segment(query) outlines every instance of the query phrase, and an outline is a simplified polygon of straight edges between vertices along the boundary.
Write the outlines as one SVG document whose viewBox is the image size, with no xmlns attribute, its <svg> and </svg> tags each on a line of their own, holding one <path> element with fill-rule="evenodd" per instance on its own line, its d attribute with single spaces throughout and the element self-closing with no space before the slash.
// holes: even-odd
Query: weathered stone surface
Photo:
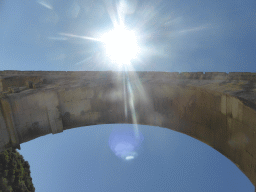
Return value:
<svg viewBox="0 0 256 192">
<path fill-rule="evenodd" d="M 19 88 L 17 87 L 11 86 L 13 87 L 8 87 L 8 92 L 11 93 L 16 93 L 20 92 Z"/>
<path fill-rule="evenodd" d="M 0 151 L 13 146 L 18 148 L 20 144 L 50 133 L 56 134 L 71 128 L 98 124 L 131 123 L 164 127 L 189 135 L 209 145 L 221 153 L 238 166 L 254 185 L 256 184 L 256 73 L 222 73 L 216 72 L 178 73 L 156 72 L 113 72 L 81 71 L 77 72 L 69 71 L 0 71 Z M 12 91 L 8 92 L 8 87 L 19 87 L 19 91 Z"/>
</svg>

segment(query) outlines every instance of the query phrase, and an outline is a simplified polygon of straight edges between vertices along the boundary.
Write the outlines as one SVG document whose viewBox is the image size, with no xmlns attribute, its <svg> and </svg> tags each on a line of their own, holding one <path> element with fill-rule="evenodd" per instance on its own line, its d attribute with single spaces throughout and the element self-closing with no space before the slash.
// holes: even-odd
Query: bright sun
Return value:
<svg viewBox="0 0 256 192">
<path fill-rule="evenodd" d="M 120 65 L 125 65 L 129 64 L 132 59 L 136 59 L 137 57 L 138 52 L 140 51 L 139 48 L 136 37 L 135 33 L 133 31 L 129 31 L 122 27 L 118 27 L 113 30 L 103 35 L 101 41 L 104 43 L 106 51 L 107 56 L 111 59 L 111 61 L 116 63 Z"/>
</svg>

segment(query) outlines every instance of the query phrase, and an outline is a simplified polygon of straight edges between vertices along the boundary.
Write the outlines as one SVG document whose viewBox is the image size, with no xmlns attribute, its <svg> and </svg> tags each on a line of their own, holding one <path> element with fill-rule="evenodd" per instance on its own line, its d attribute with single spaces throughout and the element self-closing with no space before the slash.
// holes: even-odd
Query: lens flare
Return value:
<svg viewBox="0 0 256 192">
<path fill-rule="evenodd" d="M 134 159 L 134 156 L 128 156 L 127 155 L 126 160 L 129 160 Z"/>
<path fill-rule="evenodd" d="M 114 154 L 118 157 L 124 160 L 129 160 L 133 159 L 138 156 L 137 150 L 138 150 L 142 143 L 142 142 L 144 139 L 143 135 L 139 132 L 138 136 L 136 136 L 133 130 L 134 129 L 123 128 L 125 127 L 120 127 L 120 129 L 113 130 L 109 138 L 109 145 Z"/>
</svg>

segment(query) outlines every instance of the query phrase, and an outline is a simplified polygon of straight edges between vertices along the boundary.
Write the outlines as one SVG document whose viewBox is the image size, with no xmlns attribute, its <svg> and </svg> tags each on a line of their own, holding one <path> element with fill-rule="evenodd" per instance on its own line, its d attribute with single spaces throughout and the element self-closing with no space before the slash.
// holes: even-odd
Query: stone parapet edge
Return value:
<svg viewBox="0 0 256 192">
<path fill-rule="evenodd" d="M 143 71 L 137 71 L 136 74 L 141 77 L 158 77 L 184 79 L 190 79 L 211 80 L 251 80 L 256 81 L 256 71 L 255 73 L 249 72 L 228 72 L 230 73 L 222 72 L 179 72 L 165 72 Z M 38 76 L 36 75 L 45 76 L 52 76 L 50 75 L 59 76 L 64 76 L 77 77 L 80 75 L 92 76 L 97 75 L 112 75 L 115 73 L 122 73 L 122 71 L 22 71 L 10 70 L 6 70 L 4 71 L 0 71 L 0 80 L 1 78 L 5 78 L 8 76 L 15 76 L 19 75 L 30 76 Z M 134 71 L 130 71 L 127 73 L 131 74 L 135 72 Z"/>
</svg>

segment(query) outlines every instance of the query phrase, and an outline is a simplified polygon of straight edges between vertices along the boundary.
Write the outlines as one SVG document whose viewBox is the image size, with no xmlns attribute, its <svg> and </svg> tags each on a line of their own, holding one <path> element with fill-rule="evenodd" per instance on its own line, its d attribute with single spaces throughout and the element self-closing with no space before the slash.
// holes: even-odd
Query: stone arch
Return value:
<svg viewBox="0 0 256 192">
<path fill-rule="evenodd" d="M 51 133 L 55 134 L 71 128 L 100 124 L 124 123 L 157 126 L 174 130 L 192 137 L 205 143 L 221 153 L 237 165 L 242 172 L 256 185 L 256 117 L 255 104 L 248 99 L 236 96 L 231 92 L 227 93 L 230 80 L 224 79 L 220 80 L 203 78 L 194 75 L 189 79 L 182 74 L 166 77 L 166 73 L 142 73 L 125 75 L 121 73 L 104 72 L 90 73 L 79 78 L 78 71 L 75 77 L 69 77 L 73 75 L 60 76 L 52 75 L 44 76 L 49 84 L 38 84 L 37 88 L 29 88 L 15 93 L 11 92 L 2 94 L 0 106 L 0 121 L 1 133 L 0 151 L 10 147 L 19 147 L 20 144 L 44 135 Z M 251 80 L 246 83 L 240 80 L 235 80 L 233 86 L 239 86 L 246 90 L 248 83 L 253 90 L 253 84 Z"/>
</svg>

